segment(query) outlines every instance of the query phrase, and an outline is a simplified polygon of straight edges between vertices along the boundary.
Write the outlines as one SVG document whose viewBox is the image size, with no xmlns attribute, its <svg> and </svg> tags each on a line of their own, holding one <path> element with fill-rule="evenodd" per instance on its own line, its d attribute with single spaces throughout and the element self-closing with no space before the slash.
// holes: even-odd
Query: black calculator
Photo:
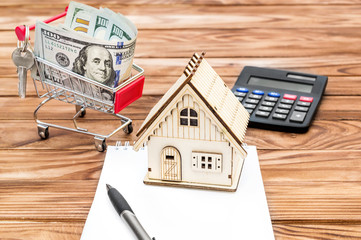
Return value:
<svg viewBox="0 0 361 240">
<path fill-rule="evenodd" d="M 250 114 L 250 120 L 249 127 L 255 127 L 290 132 L 307 132 L 311 122 L 319 105 L 327 84 L 328 77 L 324 76 L 302 73 L 273 69 L 245 66 L 232 89 L 234 94 Z"/>
</svg>

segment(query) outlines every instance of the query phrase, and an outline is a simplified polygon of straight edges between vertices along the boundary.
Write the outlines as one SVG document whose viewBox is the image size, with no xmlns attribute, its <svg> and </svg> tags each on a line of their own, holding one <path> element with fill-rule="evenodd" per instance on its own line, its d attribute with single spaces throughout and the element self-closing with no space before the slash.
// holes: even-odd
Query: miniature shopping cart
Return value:
<svg viewBox="0 0 361 240">
<path fill-rule="evenodd" d="M 45 60 L 33 55 L 35 62 L 36 72 L 32 74 L 33 80 L 37 95 L 41 98 L 46 98 L 38 106 L 34 112 L 34 118 L 37 124 L 38 132 L 39 136 L 43 139 L 49 138 L 49 127 L 52 127 L 75 132 L 94 136 L 95 146 L 98 151 L 104 151 L 106 148 L 106 139 L 123 129 L 125 133 L 129 134 L 133 131 L 132 120 L 117 113 L 142 96 L 145 77 L 143 76 L 144 70 L 135 64 L 133 64 L 132 77 L 128 79 L 118 86 L 114 88 L 107 86 L 85 77 Z M 76 106 L 76 113 L 73 118 L 74 128 L 71 128 L 44 122 L 39 120 L 37 115 L 40 108 L 53 99 L 72 104 Z M 78 117 L 83 117 L 86 113 L 86 109 L 91 109 L 108 114 L 112 115 L 120 119 L 121 125 L 109 134 L 105 135 L 94 133 L 79 127 L 76 121 Z M 28 44 L 28 37 L 24 37 L 19 28 L 29 31 L 29 27 L 18 26 L 16 33 L 20 42 L 20 45 L 25 48 Z M 42 87 L 44 94 L 39 91 L 38 87 Z M 28 36 L 28 32 L 23 35 Z"/>
</svg>

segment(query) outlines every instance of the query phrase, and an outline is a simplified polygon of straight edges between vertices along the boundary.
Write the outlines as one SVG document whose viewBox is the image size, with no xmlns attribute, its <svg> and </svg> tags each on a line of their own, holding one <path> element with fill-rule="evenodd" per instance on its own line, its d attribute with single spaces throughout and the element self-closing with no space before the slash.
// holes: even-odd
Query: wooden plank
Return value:
<svg viewBox="0 0 361 240">
<path fill-rule="evenodd" d="M 361 213 L 358 207 L 361 201 L 361 192 L 353 188 L 359 188 L 359 162 L 360 150 L 349 152 L 341 151 L 269 151 L 259 150 L 262 173 L 270 208 L 277 208 L 282 215 L 276 217 L 272 215 L 274 221 L 290 221 L 289 217 L 294 215 L 301 216 L 296 220 L 310 220 L 310 211 L 321 211 L 321 216 L 317 219 L 335 221 L 345 220 L 352 221 L 360 220 Z M 57 208 L 65 210 L 65 214 L 69 211 L 73 213 L 78 212 L 84 202 L 80 197 L 87 199 L 86 204 L 91 204 L 91 196 L 95 192 L 86 189 L 96 187 L 102 163 L 102 154 L 95 151 L 53 151 L 52 158 L 48 157 L 47 151 L 32 150 L 23 155 L 23 151 L 0 151 L 0 157 L 2 161 L 3 170 L 0 176 L 0 192 L 3 197 L 2 200 L 3 208 L 0 207 L 0 218 L 9 218 L 11 213 L 12 219 L 16 219 L 19 214 L 23 213 L 31 215 L 35 214 L 37 219 L 53 219 L 58 213 L 49 214 L 44 210 L 49 209 L 56 200 Z M 31 200 L 31 206 L 26 205 L 21 209 L 16 210 L 15 206 Z M 316 171 L 312 178 L 301 176 L 307 171 Z M 335 166 L 326 169 L 322 176 L 318 175 L 324 165 Z M 63 197 L 70 194 L 71 202 L 75 202 L 74 206 L 69 206 L 69 201 Z M 75 220 L 83 217 L 87 214 L 82 212 L 83 216 L 73 215 Z M 79 197 L 72 194 L 72 191 L 77 192 L 82 189 Z M 28 213 L 25 209 L 30 207 L 34 209 Z M 343 211 L 348 211 L 347 217 Z M 278 176 L 271 172 L 278 172 Z"/>
<path fill-rule="evenodd" d="M 337 121 L 331 121 L 315 120 L 306 134 L 286 133 L 252 128 L 248 128 L 246 135 L 245 142 L 251 145 L 255 145 L 260 149 L 285 149 L 324 150 L 335 149 L 333 150 L 360 149 L 361 143 L 359 134 L 361 125 L 361 122 L 357 121 L 345 121 L 341 120 Z"/>
<path fill-rule="evenodd" d="M 28 97 L 24 99 L 17 97 L 2 97 L 0 100 L 0 107 L 3 111 L 0 117 L 0 119 L 14 119 L 18 120 L 23 119 L 34 119 L 33 113 L 37 107 L 44 99 L 40 99 L 35 97 Z M 74 103 L 72 104 L 56 100 L 51 100 L 39 109 L 38 118 L 42 120 L 55 119 L 64 119 L 71 120 L 74 116 L 76 112 Z M 119 113 L 134 120 L 135 119 L 144 119 L 145 117 L 153 106 L 159 100 L 159 96 L 143 96 L 143 97 L 129 105 Z M 86 109 L 86 114 L 84 118 L 77 118 L 80 122 L 84 119 L 111 119 L 115 120 L 120 119 L 113 115 L 90 109 Z"/>
<path fill-rule="evenodd" d="M 361 202 L 361 192 L 359 191 L 361 182 L 357 181 L 353 182 L 304 182 L 300 183 L 294 182 L 269 182 L 265 181 L 264 184 L 271 217 L 273 220 L 294 221 L 305 221 L 305 220 L 314 222 L 321 221 L 327 221 L 348 222 L 355 221 L 359 222 L 361 215 L 361 210 L 360 206 Z"/>
<path fill-rule="evenodd" d="M 310 66 L 294 69 L 292 65 L 287 66 L 287 62 L 289 65 L 293 61 L 299 61 L 296 59 L 278 59 L 284 63 L 274 61 L 274 66 L 270 60 L 268 65 L 264 60 L 263 65 L 255 63 L 254 64 L 252 59 L 242 60 L 235 60 L 228 59 L 228 63 L 222 59 L 207 59 L 214 67 L 217 72 L 231 89 L 232 88 L 244 66 L 249 65 L 272 68 L 287 69 L 294 71 L 298 71 L 324 75 L 329 76 L 328 84 L 326 88 L 325 95 L 350 96 L 357 95 L 361 95 L 361 88 L 359 88 L 361 81 L 361 77 L 357 76 L 333 76 L 330 74 L 338 72 L 343 66 L 338 65 L 337 69 L 330 66 L 330 70 L 319 68 L 313 68 Z M 146 79 L 143 91 L 143 95 L 163 95 L 175 82 L 181 74 L 182 64 L 182 60 L 168 59 L 169 62 L 173 62 L 173 65 L 158 67 L 159 61 L 151 59 L 139 59 L 136 61 L 146 64 L 141 66 L 145 69 L 145 75 Z M 0 76 L 0 96 L 5 97 L 18 95 L 18 80 L 15 67 L 7 63 L 9 67 L 1 70 L 0 72 L 7 70 L 9 76 Z M 29 74 L 27 84 L 27 96 L 37 96 L 33 82 Z M 38 89 L 42 94 L 45 93 L 42 89 L 41 85 L 38 84 Z M 240 64 L 232 64 L 236 61 L 240 62 Z M 358 74 L 356 71 L 351 74 Z M 347 64 L 344 64 L 345 68 L 347 68 Z M 184 59 L 183 64 L 187 61 Z"/>
<path fill-rule="evenodd" d="M 37 180 L 54 181 L 54 182 L 62 180 L 98 180 L 103 166 L 103 162 L 105 157 L 105 152 L 101 153 L 95 150 L 73 150 L 69 151 L 61 150 L 25 150 L 19 151 L 15 150 L 0 150 L 0 155 L 2 170 L 0 173 L 0 180 Z"/>
<path fill-rule="evenodd" d="M 361 88 L 359 87 L 361 84 L 361 77 L 347 76 L 337 77 L 329 76 L 327 87 L 326 85 L 325 95 L 340 96 L 361 96 Z M 152 71 L 146 73 L 146 78 L 143 91 L 143 96 L 152 97 L 150 96 L 157 97 L 163 95 L 175 82 L 179 76 L 152 76 Z M 13 97 L 18 97 L 18 80 L 16 76 L 13 77 L 3 78 L 0 77 L 0 97 L 6 97 L 10 96 Z M 27 86 L 26 97 L 37 97 L 34 85 L 32 80 L 29 75 Z M 226 76 L 222 78 L 225 82 L 229 88 L 232 88 L 236 81 L 238 77 L 238 75 L 232 76 Z M 237 72 L 239 74 L 244 67 L 240 67 Z M 220 69 L 220 71 L 227 71 L 227 69 Z M 42 90 L 40 87 L 38 90 Z M 236 72 L 236 67 L 234 70 Z M 177 71 L 172 71 L 175 73 Z M 44 93 L 46 92 L 40 91 Z"/>
<path fill-rule="evenodd" d="M 1 238 L 5 240 L 14 239 L 25 239 L 29 240 L 50 239 L 60 239 L 75 240 L 79 240 L 80 238 L 85 220 L 78 221 L 58 222 L 23 221 L 10 221 L 2 220 L 0 223 L 1 227 L 0 230 L 0 234 Z"/>
<path fill-rule="evenodd" d="M 260 149 L 265 149 L 310 150 L 357 150 L 361 148 L 361 144 L 359 132 L 361 131 L 361 121 L 353 121 L 343 120 L 337 121 L 315 120 L 307 134 L 286 133 L 252 128 L 248 129 L 246 135 L 245 142 L 250 145 L 255 145 Z M 93 137 L 86 135 L 53 128 L 49 128 L 50 136 L 48 140 L 40 140 L 37 131 L 36 123 L 30 120 L 0 120 L 0 149 L 66 149 L 93 149 L 94 143 Z M 119 126 L 119 121 L 105 120 L 91 120 L 87 121 L 80 121 L 78 125 L 97 133 L 107 134 Z M 117 140 L 134 142 L 136 139 L 135 133 L 128 135 L 121 131 L 108 140 L 109 144 L 114 144 Z M 63 120 L 54 120 L 48 122 L 64 126 L 72 127 L 72 122 Z M 142 120 L 133 120 L 134 132 L 141 126 Z"/>
<path fill-rule="evenodd" d="M 213 5 L 213 6 L 236 5 L 276 5 L 280 6 L 285 5 L 310 5 L 308 6 L 317 5 L 356 5 L 360 2 L 356 0 L 321 0 L 316 2 L 311 0 L 290 0 L 286 2 L 282 0 L 220 0 L 175 0 L 134 0 L 126 3 L 122 3 L 122 5 L 134 5 L 143 7 L 145 5 L 203 5 L 208 6 Z M 5 6 L 7 7 L 12 6 L 25 7 L 45 5 L 43 1 L 37 0 L 31 2 L 24 0 L 17 0 L 15 1 L 4 1 L 0 3 L 0 6 Z M 98 6 L 107 7 L 112 9 L 114 5 L 119 4 L 115 2 L 106 2 L 99 0 L 83 0 L 82 3 L 95 7 L 100 7 Z M 53 5 L 66 6 L 70 2 L 65 0 L 61 0 L 53 3 Z"/>
<path fill-rule="evenodd" d="M 0 219 L 7 220 L 23 220 L 28 219 L 35 220 L 52 219 L 53 221 L 65 219 L 73 221 L 85 220 L 89 211 L 95 192 L 97 184 L 97 180 L 93 180 L 49 181 L 37 181 L 33 180 L 27 181 L 0 181 L 0 193 L 2 197 L 1 199 L 0 212 Z"/>
<path fill-rule="evenodd" d="M 243 67 L 247 65 L 253 66 L 273 68 L 286 69 L 292 71 L 296 71 L 329 76 L 340 76 L 344 77 L 351 76 L 361 76 L 361 56 L 347 55 L 329 55 L 327 58 L 323 57 L 319 57 L 281 58 L 210 58 L 206 55 L 205 59 L 220 76 L 238 76 Z M 185 58 L 135 58 L 134 62 L 141 66 L 145 69 L 145 75 L 149 74 L 159 76 L 178 76 L 174 81 L 182 74 L 186 65 L 192 55 L 186 54 Z M 14 69 L 12 63 L 6 60 L 7 63 Z M 14 77 L 15 76 L 14 71 L 12 71 Z"/>
<path fill-rule="evenodd" d="M 311 181 L 314 183 L 326 181 L 332 183 L 336 183 L 357 182 L 361 181 L 361 177 L 359 173 L 361 169 L 361 164 L 359 160 L 361 153 L 359 150 L 349 151 L 336 150 L 326 151 L 311 151 L 307 150 L 303 151 L 288 151 L 258 150 L 264 183 L 272 184 L 285 182 L 290 183 L 296 182 L 301 186 L 304 182 L 307 186 Z M 25 155 L 23 151 L 11 151 L 1 150 L 0 155 L 2 170 L 0 176 L 0 180 L 4 181 L 13 180 L 33 180 L 54 181 L 54 182 L 66 180 L 98 180 L 105 155 L 94 150 L 87 151 L 41 150 L 27 150 Z M 340 193 L 345 190 L 339 188 Z"/>
<path fill-rule="evenodd" d="M 136 47 L 135 58 L 154 57 L 160 58 L 175 57 L 190 57 L 195 50 L 207 52 L 206 58 L 213 57 L 260 57 L 299 57 L 322 56 L 326 58 L 331 55 L 354 55 L 354 57 L 359 57 L 357 53 L 361 52 L 361 46 L 358 44 L 361 34 L 355 27 L 342 27 L 338 28 L 301 28 L 297 29 L 293 28 L 253 28 L 231 29 L 179 29 L 175 30 L 171 29 L 139 30 Z M 16 47 L 17 39 L 13 31 L 5 31 L 3 34 L 4 38 L 0 46 L 0 57 L 8 58 L 15 47 Z M 32 33 L 32 43 L 34 46 L 34 33 Z M 159 51 L 159 46 L 162 46 L 162 51 Z"/>
<path fill-rule="evenodd" d="M 257 57 L 299 57 L 322 56 L 351 54 L 355 55 L 360 52 L 361 48 L 358 44 L 361 34 L 352 27 L 345 28 L 272 28 L 261 28 L 223 29 L 180 29 L 175 31 L 167 30 L 140 30 L 138 37 L 136 49 L 136 57 L 185 57 L 191 55 L 195 49 L 208 52 L 206 57 Z M 164 46 L 164 51 L 159 51 L 159 45 Z M 183 38 L 187 35 L 187 39 Z"/>
<path fill-rule="evenodd" d="M 1 228 L 0 233 L 3 239 L 20 239 L 37 240 L 45 238 L 48 239 L 59 239 L 78 240 L 82 232 L 83 222 L 47 222 L 25 221 L 0 221 Z M 306 239 L 330 239 L 328 240 L 337 239 L 357 239 L 361 237 L 361 225 L 359 224 L 342 225 L 332 224 L 307 224 L 297 223 L 291 224 L 273 223 L 273 227 L 276 239 L 283 240 L 293 239 L 297 240 Z"/>
<path fill-rule="evenodd" d="M 263 176 L 264 180 L 275 181 L 289 181 L 293 180 L 302 181 L 318 181 L 322 180 L 333 181 L 361 181 L 359 174 L 360 168 L 359 159 L 361 152 L 357 150 L 348 151 L 342 150 L 320 150 L 316 151 L 312 150 L 262 150 L 262 147 L 258 147 Z M 79 171 L 88 172 L 89 177 L 94 174 L 93 171 L 99 171 L 101 167 L 102 161 L 98 160 L 104 158 L 104 153 L 100 153 L 96 151 L 86 151 L 82 150 L 66 151 L 56 154 L 57 150 L 27 150 L 25 155 L 20 151 L 1 150 L 0 154 L 2 161 L 2 172 L 0 175 L 0 179 L 18 178 L 21 179 L 41 179 L 45 177 L 57 179 L 76 179 L 84 177 Z M 45 175 L 47 171 L 53 172 L 55 168 L 61 175 Z M 328 168 L 324 165 L 333 167 Z M 51 152 L 55 153 L 53 156 Z M 98 176 L 91 176 L 96 178 Z"/>
<path fill-rule="evenodd" d="M 361 164 L 359 160 L 361 155 L 361 150 L 330 150 L 326 151 L 322 150 L 263 150 L 260 146 L 258 152 L 264 182 L 318 182 L 322 181 L 337 182 L 350 182 L 361 181 L 360 170 L 361 172 Z M 0 150 L 0 155 L 2 170 L 0 174 L 0 180 L 45 180 L 49 181 L 70 180 L 98 180 L 105 155 L 105 153 L 98 153 L 95 149 L 85 150 L 43 150 L 35 149 L 33 150 Z"/>
<path fill-rule="evenodd" d="M 361 102 L 359 97 L 346 96 L 345 97 L 333 96 L 325 96 L 322 100 L 318 111 L 316 114 L 315 119 L 322 120 L 320 119 L 328 120 L 332 120 L 330 119 L 336 120 L 357 119 L 361 119 L 361 109 L 359 105 L 354 102 Z"/>
<path fill-rule="evenodd" d="M 69 221 L 77 221 L 86 219 L 89 210 L 92 202 L 97 184 L 97 180 L 88 180 L 42 181 L 30 180 L 26 181 L 16 180 L 11 180 L 7 181 L 0 181 L 0 193 L 2 197 L 0 208 L 0 218 L 4 220 L 50 220 L 55 221 L 65 219 Z M 361 218 L 361 193 L 359 190 L 360 182 L 268 182 L 264 183 L 271 216 L 274 221 L 317 221 L 354 222 L 359 223 Z"/>
<path fill-rule="evenodd" d="M 290 224 L 274 223 L 273 226 L 274 233 L 277 240 L 287 240 L 292 239 L 296 240 L 313 239 L 326 239 L 330 240 L 343 239 L 361 239 L 361 224 L 348 224 L 350 225 L 342 224 L 320 224 L 316 223 L 308 224 Z"/>
<path fill-rule="evenodd" d="M 352 5 L 317 5 L 310 7 L 306 5 L 298 5 L 294 6 L 290 5 L 285 7 L 275 6 L 210 6 L 194 5 L 190 7 L 187 5 L 147 5 L 140 7 L 135 5 L 131 6 L 127 5 L 116 4 L 111 6 L 107 4 L 113 11 L 125 14 L 140 29 L 168 29 L 203 28 L 226 29 L 261 28 L 285 28 L 303 28 L 310 25 L 314 28 L 329 28 L 354 27 L 357 22 L 358 17 L 361 13 L 361 9 Z M 35 5 L 30 5 L 22 7 L 13 6 L 0 9 L 0 30 L 10 30 L 19 25 L 32 25 L 38 20 L 44 20 L 63 12 L 67 4 L 62 5 L 50 4 L 39 7 Z M 63 19 L 56 22 L 61 23 Z"/>
<path fill-rule="evenodd" d="M 24 121 L 5 121 L 1 122 L 0 131 L 2 133 L 0 136 L 0 148 L 38 149 L 88 149 L 94 149 L 94 137 L 88 135 L 71 132 L 55 128 L 50 128 L 49 131 L 50 137 L 46 140 L 42 140 L 38 135 L 37 126 L 33 121 L 28 120 Z M 100 134 L 108 134 L 120 126 L 120 121 L 104 120 L 102 121 L 99 120 L 95 121 L 79 121 L 78 123 L 79 127 L 86 128 L 92 132 Z M 134 142 L 136 138 L 135 134 L 125 134 L 122 130 L 118 133 L 111 137 L 113 138 L 107 140 L 107 144 L 114 145 L 117 140 L 128 141 Z M 49 123 L 55 124 L 71 128 L 74 128 L 72 121 L 57 121 L 46 121 Z M 136 121 L 133 124 L 136 131 L 142 122 Z"/>
<path fill-rule="evenodd" d="M 329 84 L 326 90 L 328 94 L 336 95 L 345 91 L 345 94 L 358 95 L 361 90 L 357 87 L 361 81 L 361 57 L 353 56 L 331 56 L 327 58 L 322 57 L 294 58 L 264 58 L 260 59 L 254 58 L 206 58 L 207 61 L 231 88 L 245 65 L 287 70 L 329 76 Z M 158 88 L 167 90 L 179 77 L 182 73 L 190 57 L 186 58 L 135 58 L 135 63 L 142 67 L 145 71 L 145 87 L 144 92 L 151 94 L 159 94 Z M 16 69 L 9 56 L 0 60 L 2 67 L 0 70 L 0 91 L 1 96 L 7 96 L 15 94 L 13 89 L 17 90 L 17 78 Z M 31 94 L 35 94 L 31 77 L 28 75 L 28 88 L 32 91 Z M 329 92 L 329 86 L 333 91 Z"/>
<path fill-rule="evenodd" d="M 276 221 L 292 221 L 291 219 L 312 221 L 317 220 L 330 221 L 361 221 L 361 211 L 358 207 L 361 203 L 361 192 L 357 190 L 360 183 L 360 151 L 289 151 L 259 150 L 259 155 L 263 178 L 272 218 Z M 53 219 L 59 213 L 54 213 L 44 216 L 55 200 L 57 204 L 57 208 L 72 212 L 79 212 L 78 208 L 84 209 L 83 200 L 74 197 L 70 190 L 65 190 L 71 185 L 76 185 L 79 181 L 91 183 L 95 186 L 82 185 L 81 195 L 91 203 L 91 195 L 95 193 L 86 189 L 96 187 L 104 157 L 104 153 L 99 153 L 94 150 L 90 151 L 50 151 L 28 150 L 24 156 L 23 151 L 2 151 L 0 153 L 2 169 L 0 176 L 0 191 L 4 208 L 0 208 L 0 218 L 9 218 L 16 219 L 19 214 L 26 212 L 27 204 L 22 209 L 16 210 L 11 205 L 23 205 L 23 202 L 31 201 L 32 212 L 25 213 L 40 219 L 49 218 Z M 74 206 L 69 206 L 69 201 L 63 198 L 68 195 L 75 202 Z M 75 219 L 87 216 L 83 211 L 84 216 L 73 215 Z M 319 215 L 316 220 L 313 214 Z M 76 187 L 73 192 L 80 191 Z M 35 192 L 30 192 L 34 188 Z"/>
<path fill-rule="evenodd" d="M 361 163 L 360 159 L 361 155 L 361 150 L 354 150 L 350 151 L 346 150 L 269 150 L 261 150 L 258 151 L 263 180 L 266 182 L 312 182 L 328 181 L 331 182 L 350 182 L 361 181 Z"/>
<path fill-rule="evenodd" d="M 315 118 L 317 120 L 357 120 L 361 119 L 361 104 L 355 104 L 355 102 L 361 102 L 361 96 L 324 96 Z M 43 100 L 33 97 L 28 97 L 24 99 L 17 97 L 2 97 L 0 100 L 0 108 L 2 109 L 2 113 L 0 116 L 0 120 L 32 120 L 34 111 L 38 105 Z M 75 114 L 75 105 L 66 103 L 56 100 L 52 100 L 42 107 L 38 114 L 39 119 L 46 120 L 52 119 L 65 120 L 71 120 Z M 152 108 L 159 100 L 161 96 L 144 96 L 139 99 L 128 106 L 119 113 L 123 115 L 129 117 L 133 120 L 143 120 Z M 83 118 L 86 120 L 111 119 L 115 120 L 117 118 L 109 114 L 89 109 L 88 109 L 85 117 Z M 80 123 L 83 120 L 79 119 Z"/>
</svg>

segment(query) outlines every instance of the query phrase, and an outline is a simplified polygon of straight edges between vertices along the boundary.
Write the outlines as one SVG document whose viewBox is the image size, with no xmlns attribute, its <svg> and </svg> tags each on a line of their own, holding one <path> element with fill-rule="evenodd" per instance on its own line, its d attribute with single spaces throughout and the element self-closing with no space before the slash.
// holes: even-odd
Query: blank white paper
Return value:
<svg viewBox="0 0 361 240">
<path fill-rule="evenodd" d="M 157 240 L 247 240 L 263 240 L 274 239 L 273 231 L 259 165 L 256 147 L 252 146 L 246 147 L 248 154 L 244 164 L 237 192 L 228 192 L 161 186 L 144 185 L 143 180 L 147 171 L 147 150 L 143 149 L 138 152 L 133 151 L 132 147 L 119 147 L 109 146 L 94 199 L 80 240 L 98 240 L 103 239 L 110 240 L 117 239 L 131 240 L 136 238 L 126 224 L 119 216 L 113 207 L 107 195 L 106 184 L 113 186 L 125 197 L 138 219 L 149 235 Z"/>
</svg>

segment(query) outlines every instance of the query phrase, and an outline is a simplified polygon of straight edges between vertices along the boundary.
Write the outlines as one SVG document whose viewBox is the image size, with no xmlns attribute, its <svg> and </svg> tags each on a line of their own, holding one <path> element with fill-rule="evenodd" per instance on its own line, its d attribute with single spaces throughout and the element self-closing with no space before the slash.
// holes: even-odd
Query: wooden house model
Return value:
<svg viewBox="0 0 361 240">
<path fill-rule="evenodd" d="M 249 114 L 219 76 L 207 62 L 204 58 L 204 52 L 202 55 L 194 54 L 185 69 L 183 74 L 152 109 L 137 133 L 138 139 L 133 147 L 136 151 L 144 145 L 148 145 L 148 171 L 144 180 L 145 184 L 154 184 L 189 187 L 221 190 L 228 191 L 236 191 L 240 177 L 244 160 L 247 154 L 242 146 L 249 118 Z"/>
</svg>

